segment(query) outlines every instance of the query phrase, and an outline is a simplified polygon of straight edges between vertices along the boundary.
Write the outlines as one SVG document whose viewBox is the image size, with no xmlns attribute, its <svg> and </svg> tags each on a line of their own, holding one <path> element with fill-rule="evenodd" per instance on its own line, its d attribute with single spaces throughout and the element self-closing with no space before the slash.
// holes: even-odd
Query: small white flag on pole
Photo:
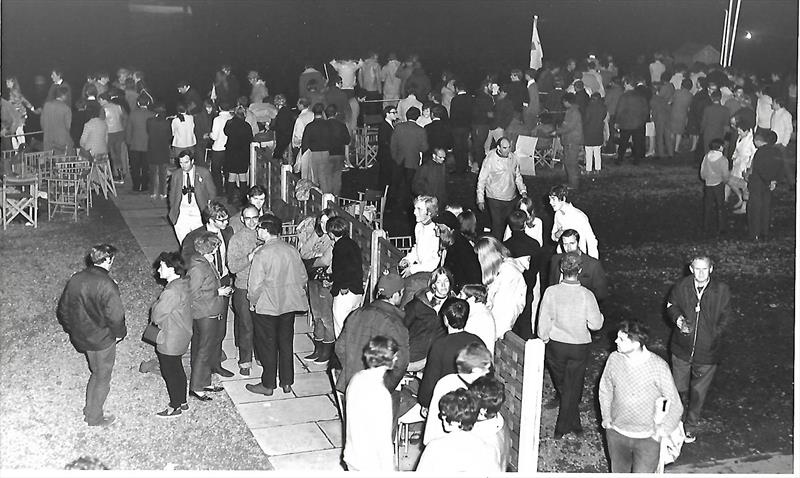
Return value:
<svg viewBox="0 0 800 478">
<path fill-rule="evenodd" d="M 537 24 L 538 16 L 534 16 L 532 34 L 531 44 L 530 61 L 530 68 L 534 69 L 538 69 L 542 67 L 542 61 L 543 55 L 541 43 L 538 32 Z"/>
</svg>

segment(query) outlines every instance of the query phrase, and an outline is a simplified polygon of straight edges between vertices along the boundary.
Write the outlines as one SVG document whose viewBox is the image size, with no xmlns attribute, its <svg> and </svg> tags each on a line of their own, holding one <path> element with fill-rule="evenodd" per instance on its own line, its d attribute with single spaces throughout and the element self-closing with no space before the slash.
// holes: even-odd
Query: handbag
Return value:
<svg viewBox="0 0 800 478">
<path fill-rule="evenodd" d="M 160 328 L 152 322 L 148 322 L 148 323 L 144 330 L 142 337 L 142 341 L 152 345 L 157 345 L 157 338 L 160 331 Z"/>
</svg>

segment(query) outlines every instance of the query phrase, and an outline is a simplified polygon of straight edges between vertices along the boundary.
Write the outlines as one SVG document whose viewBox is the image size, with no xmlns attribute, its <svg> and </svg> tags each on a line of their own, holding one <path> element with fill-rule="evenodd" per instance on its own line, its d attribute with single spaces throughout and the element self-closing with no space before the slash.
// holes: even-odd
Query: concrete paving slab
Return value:
<svg viewBox="0 0 800 478">
<path fill-rule="evenodd" d="M 270 457 L 270 461 L 276 471 L 335 471 L 340 472 L 344 469 L 341 465 L 341 448 L 335 448 L 335 449 L 294 454 Z"/>
<path fill-rule="evenodd" d="M 319 395 L 324 395 L 331 392 L 331 388 L 329 380 L 325 372 L 310 372 L 300 375 L 296 375 L 293 387 L 295 394 L 299 397 Z"/>
<path fill-rule="evenodd" d="M 226 335 L 226 337 L 230 337 L 223 340 L 222 347 L 223 350 L 229 359 L 234 358 L 238 358 L 238 350 L 235 345 L 234 340 L 231 333 L 230 335 Z"/>
<path fill-rule="evenodd" d="M 312 339 L 306 334 L 295 334 L 293 344 L 293 350 L 295 353 L 312 352 L 314 347 Z"/>
<path fill-rule="evenodd" d="M 313 328 L 309 325 L 308 321 L 308 317 L 307 313 L 302 315 L 296 315 L 295 320 L 295 325 L 294 330 L 295 334 L 300 334 L 311 333 Z"/>
<path fill-rule="evenodd" d="M 247 425 L 252 429 L 293 424 L 304 423 L 311 421 L 328 420 L 337 418 L 337 413 L 335 408 L 328 398 L 324 396 L 314 396 L 285 400 L 280 400 L 242 404 L 238 406 L 239 411 Z"/>
<path fill-rule="evenodd" d="M 247 380 L 235 380 L 221 381 L 221 383 L 232 400 L 236 405 L 241 404 L 281 400 L 289 398 L 294 398 L 295 394 L 285 394 L 280 388 L 276 389 L 272 396 L 267 396 L 253 393 L 247 390 L 245 384 L 257 384 L 261 382 L 259 378 L 251 379 Z"/>
<path fill-rule="evenodd" d="M 223 367 L 230 371 L 234 372 L 234 376 L 228 378 L 220 377 L 220 382 L 247 380 L 251 380 L 260 377 L 262 372 L 262 367 L 258 365 L 255 361 L 251 361 L 251 372 L 249 376 L 244 376 L 239 374 L 239 369 L 238 358 L 233 357 L 223 362 Z"/>
<path fill-rule="evenodd" d="M 334 447 L 319 427 L 314 422 L 291 425 L 256 429 L 251 431 L 264 452 L 270 456 L 291 454 L 330 449 Z"/>
<path fill-rule="evenodd" d="M 338 419 L 332 420 L 318 421 L 317 424 L 322 431 L 323 431 L 330 442 L 336 447 L 343 447 L 343 442 L 342 438 L 343 434 L 343 427 L 342 422 Z"/>
<path fill-rule="evenodd" d="M 310 372 L 324 372 L 326 371 L 328 366 L 326 362 L 326 364 L 319 364 L 312 361 L 303 361 L 304 363 L 305 368 Z"/>
</svg>

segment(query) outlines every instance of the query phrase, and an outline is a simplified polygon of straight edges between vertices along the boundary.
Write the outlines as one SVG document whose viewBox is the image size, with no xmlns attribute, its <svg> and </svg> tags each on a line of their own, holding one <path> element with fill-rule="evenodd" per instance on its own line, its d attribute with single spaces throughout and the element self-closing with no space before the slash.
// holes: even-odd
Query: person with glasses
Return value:
<svg viewBox="0 0 800 478">
<path fill-rule="evenodd" d="M 195 253 L 195 239 L 206 232 L 213 233 L 220 241 L 219 247 L 215 249 L 212 265 L 216 271 L 222 286 L 231 286 L 232 278 L 226 261 L 229 244 L 233 231 L 229 224 L 229 214 L 224 205 L 216 201 L 211 201 L 208 207 L 202 212 L 205 225 L 189 233 L 184 240 L 181 247 L 181 254 L 187 264 Z M 227 314 L 229 303 L 229 295 L 222 297 L 223 305 L 223 312 L 214 331 L 214 350 L 210 360 L 211 371 L 223 377 L 232 377 L 234 373 L 223 368 L 221 362 L 227 358 L 222 350 L 222 342 L 225 336 L 227 327 Z"/>
<path fill-rule="evenodd" d="M 256 209 L 258 217 L 271 211 L 266 207 L 266 190 L 260 185 L 257 184 L 251 187 L 250 187 L 246 195 L 246 202 L 242 210 L 233 215 L 230 220 L 229 223 L 233 230 L 234 234 L 240 231 L 245 225 L 242 216 L 246 208 L 252 206 Z"/>
<path fill-rule="evenodd" d="M 522 197 L 527 197 L 527 190 L 521 174 L 518 157 L 510 150 L 511 144 L 509 138 L 503 137 L 498 141 L 496 149 L 488 154 L 483 163 L 478 177 L 477 188 L 477 206 L 482 212 L 488 207 L 491 224 L 492 235 L 500 241 L 502 238 L 507 218 L 514 209 L 517 199 L 517 190 Z"/>
<path fill-rule="evenodd" d="M 234 320 L 234 332 L 235 344 L 239 351 L 239 375 L 249 376 L 253 354 L 253 314 L 250 303 L 247 297 L 248 279 L 251 265 L 255 253 L 263 242 L 259 240 L 256 230 L 260 215 L 258 210 L 255 206 L 251 205 L 244 208 L 239 218 L 243 226 L 231 237 L 227 255 L 229 270 L 234 276 L 233 308 L 235 313 Z"/>
<path fill-rule="evenodd" d="M 377 153 L 378 179 L 379 189 L 382 190 L 386 187 L 391 185 L 392 178 L 394 170 L 394 162 L 392 158 L 391 147 L 391 140 L 394 130 L 394 125 L 398 116 L 398 109 L 394 106 L 386 106 L 383 111 L 384 115 L 384 121 L 381 121 L 378 127 L 378 149 Z"/>
<path fill-rule="evenodd" d="M 183 150 L 178 157 L 178 162 L 180 167 L 171 173 L 169 193 L 169 218 L 173 225 L 178 242 L 182 243 L 189 232 L 202 226 L 201 212 L 218 193 L 208 169 L 200 166 L 195 166 L 195 153 L 189 150 Z"/>
</svg>

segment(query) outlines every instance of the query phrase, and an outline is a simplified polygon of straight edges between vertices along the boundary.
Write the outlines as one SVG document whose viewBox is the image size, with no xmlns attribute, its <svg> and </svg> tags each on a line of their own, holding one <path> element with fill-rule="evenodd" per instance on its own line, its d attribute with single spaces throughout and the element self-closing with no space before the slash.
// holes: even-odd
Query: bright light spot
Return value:
<svg viewBox="0 0 800 478">
<path fill-rule="evenodd" d="M 745 34 L 744 38 L 750 40 L 748 39 L 752 39 L 752 33 L 749 31 L 748 30 Z"/>
</svg>

